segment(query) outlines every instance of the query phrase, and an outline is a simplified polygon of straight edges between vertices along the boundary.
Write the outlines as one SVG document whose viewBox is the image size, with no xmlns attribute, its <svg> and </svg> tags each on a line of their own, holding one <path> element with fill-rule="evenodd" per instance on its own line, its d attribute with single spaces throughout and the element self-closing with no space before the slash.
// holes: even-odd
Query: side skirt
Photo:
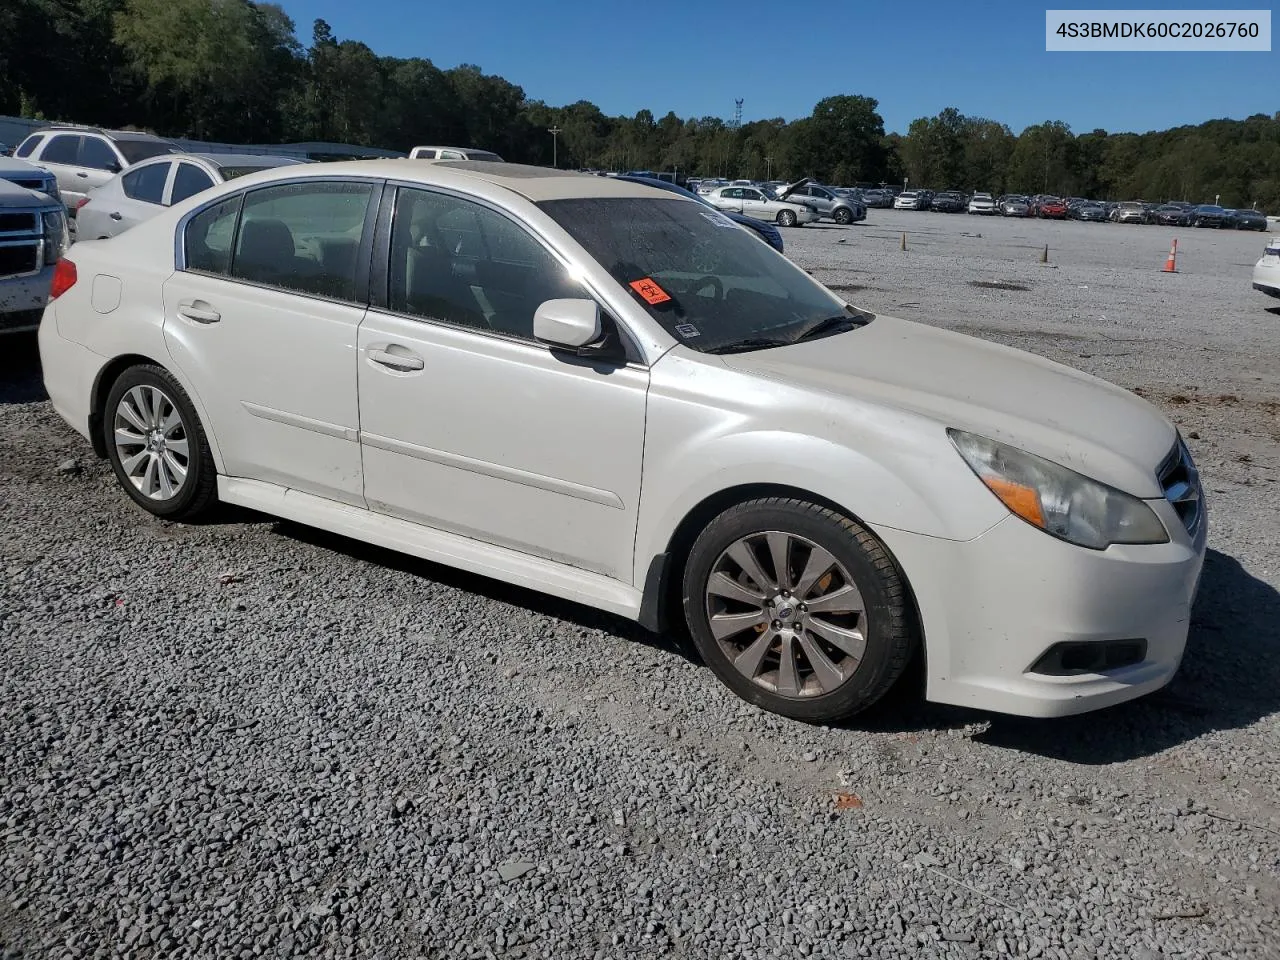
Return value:
<svg viewBox="0 0 1280 960">
<path fill-rule="evenodd" d="M 640 617 L 643 592 L 609 577 L 363 509 L 261 481 L 218 476 L 219 500 L 341 535 L 604 610 L 634 620 Z"/>
</svg>

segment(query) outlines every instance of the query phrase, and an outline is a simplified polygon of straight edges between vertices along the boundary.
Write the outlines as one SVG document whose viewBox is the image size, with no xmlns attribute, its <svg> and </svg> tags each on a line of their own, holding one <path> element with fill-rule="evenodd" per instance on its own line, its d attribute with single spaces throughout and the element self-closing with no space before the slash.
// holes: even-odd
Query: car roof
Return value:
<svg viewBox="0 0 1280 960">
<path fill-rule="evenodd" d="M 115 140 L 133 140 L 170 143 L 167 139 L 141 131 L 123 131 L 96 127 L 54 124 L 49 126 L 33 130 L 30 135 L 45 135 L 57 133 L 71 133 L 104 135 Z"/>
<path fill-rule="evenodd" d="M 386 158 L 278 167 L 249 175 L 257 183 L 267 183 L 277 179 L 352 177 L 371 177 L 464 188 L 478 181 L 508 190 L 533 202 L 562 199 L 625 197 L 653 197 L 656 188 L 617 178 L 514 163 L 470 160 L 440 161 L 427 164 L 409 158 Z"/>
<path fill-rule="evenodd" d="M 195 153 L 166 155 L 170 158 L 186 158 L 195 157 L 218 167 L 235 166 L 247 167 L 252 166 L 270 167 L 308 163 L 308 161 L 299 158 L 277 155 L 226 153 Z"/>
</svg>

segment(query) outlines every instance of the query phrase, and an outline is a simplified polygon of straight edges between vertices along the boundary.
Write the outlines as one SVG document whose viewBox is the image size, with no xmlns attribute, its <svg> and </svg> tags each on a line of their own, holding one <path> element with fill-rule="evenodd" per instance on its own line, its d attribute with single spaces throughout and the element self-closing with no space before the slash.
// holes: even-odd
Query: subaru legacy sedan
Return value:
<svg viewBox="0 0 1280 960">
<path fill-rule="evenodd" d="M 1031 354 L 849 306 L 783 257 L 704 204 L 635 183 L 513 164 L 382 160 L 286 168 L 244 176 L 175 205 L 116 239 L 80 243 L 59 263 L 38 340 L 52 404 L 109 462 L 124 493 L 149 514 L 173 520 L 195 519 L 221 500 L 607 610 L 658 630 L 687 628 L 706 663 L 734 692 L 765 709 L 810 722 L 831 722 L 872 705 L 922 655 L 929 699 L 1025 715 L 1062 716 L 1128 700 L 1167 684 L 1179 666 L 1205 549 L 1207 519 L 1195 466 L 1174 425 L 1137 395 Z"/>
</svg>

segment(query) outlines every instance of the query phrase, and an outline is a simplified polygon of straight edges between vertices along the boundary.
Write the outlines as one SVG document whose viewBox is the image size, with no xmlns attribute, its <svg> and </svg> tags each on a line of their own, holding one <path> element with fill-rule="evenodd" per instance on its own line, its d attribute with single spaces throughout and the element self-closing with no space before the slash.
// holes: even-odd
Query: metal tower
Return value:
<svg viewBox="0 0 1280 960">
<path fill-rule="evenodd" d="M 744 102 L 742 98 L 737 98 L 735 101 L 735 107 L 734 116 L 732 124 L 732 129 L 737 129 L 741 126 L 741 121 L 743 102 Z"/>
</svg>

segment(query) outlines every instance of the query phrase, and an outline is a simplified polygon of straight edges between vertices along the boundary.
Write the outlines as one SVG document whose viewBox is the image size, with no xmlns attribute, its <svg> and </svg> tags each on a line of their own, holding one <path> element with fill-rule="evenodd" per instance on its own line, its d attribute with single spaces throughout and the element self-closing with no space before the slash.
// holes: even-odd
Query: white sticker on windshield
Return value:
<svg viewBox="0 0 1280 960">
<path fill-rule="evenodd" d="M 717 227 L 726 228 L 735 228 L 736 224 L 730 218 L 719 212 L 711 211 L 700 211 L 701 216 Z"/>
<path fill-rule="evenodd" d="M 691 324 L 683 323 L 675 325 L 675 329 L 679 334 L 685 338 L 691 338 L 699 336 L 700 332 L 697 327 Z"/>
</svg>

